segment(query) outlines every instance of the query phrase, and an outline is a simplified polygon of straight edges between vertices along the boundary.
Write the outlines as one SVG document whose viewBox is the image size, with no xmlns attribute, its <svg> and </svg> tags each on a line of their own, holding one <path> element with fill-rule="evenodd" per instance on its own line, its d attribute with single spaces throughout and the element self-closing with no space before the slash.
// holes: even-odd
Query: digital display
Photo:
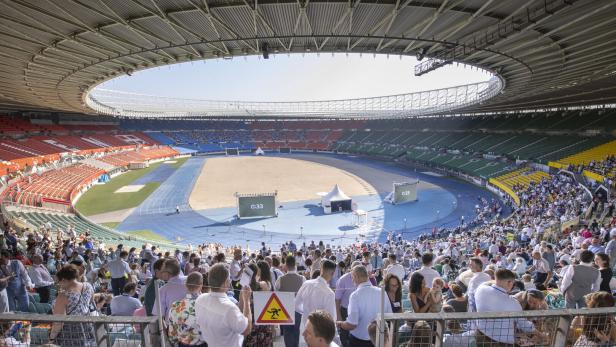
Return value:
<svg viewBox="0 0 616 347">
<path fill-rule="evenodd" d="M 417 200 L 417 186 L 419 181 L 414 182 L 394 183 L 394 193 L 393 204 L 400 204 L 408 202 Z"/>
<path fill-rule="evenodd" d="M 276 199 L 275 195 L 256 195 L 254 196 L 238 196 L 238 202 L 239 218 L 250 218 L 269 217 L 273 217 L 277 215 L 276 208 Z"/>
</svg>

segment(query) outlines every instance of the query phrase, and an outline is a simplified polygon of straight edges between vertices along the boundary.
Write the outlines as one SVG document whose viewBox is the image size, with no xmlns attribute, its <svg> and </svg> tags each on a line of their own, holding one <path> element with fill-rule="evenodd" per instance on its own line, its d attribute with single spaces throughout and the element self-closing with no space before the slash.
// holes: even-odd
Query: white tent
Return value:
<svg viewBox="0 0 616 347">
<path fill-rule="evenodd" d="M 264 151 L 260 148 L 262 147 L 258 147 L 254 153 L 257 156 L 264 155 Z"/>
<path fill-rule="evenodd" d="M 338 185 L 334 185 L 336 186 L 328 193 L 321 198 L 321 204 L 324 210 L 324 214 L 329 214 L 333 212 L 348 211 L 352 210 L 352 199 L 342 192 Z"/>
</svg>

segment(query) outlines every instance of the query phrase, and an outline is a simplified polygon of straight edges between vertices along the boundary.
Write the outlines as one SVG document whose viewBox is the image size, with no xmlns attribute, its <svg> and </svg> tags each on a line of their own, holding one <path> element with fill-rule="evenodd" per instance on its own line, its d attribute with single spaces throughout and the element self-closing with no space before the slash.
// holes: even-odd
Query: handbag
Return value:
<svg viewBox="0 0 616 347">
<path fill-rule="evenodd" d="M 88 311 L 87 315 L 90 316 L 100 316 L 100 314 L 97 309 L 96 304 L 94 301 L 94 296 L 91 296 L 89 301 L 88 304 Z M 85 288 L 85 285 L 84 286 Z"/>
</svg>

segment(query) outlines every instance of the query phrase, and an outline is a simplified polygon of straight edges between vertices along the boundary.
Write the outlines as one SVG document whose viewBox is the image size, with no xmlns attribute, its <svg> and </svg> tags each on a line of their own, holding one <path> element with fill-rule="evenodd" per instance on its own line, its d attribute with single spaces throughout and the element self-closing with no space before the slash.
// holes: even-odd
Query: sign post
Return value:
<svg viewBox="0 0 616 347">
<path fill-rule="evenodd" d="M 253 292 L 255 323 L 257 325 L 294 325 L 295 313 L 295 309 L 294 305 L 295 295 L 293 292 Z"/>
</svg>

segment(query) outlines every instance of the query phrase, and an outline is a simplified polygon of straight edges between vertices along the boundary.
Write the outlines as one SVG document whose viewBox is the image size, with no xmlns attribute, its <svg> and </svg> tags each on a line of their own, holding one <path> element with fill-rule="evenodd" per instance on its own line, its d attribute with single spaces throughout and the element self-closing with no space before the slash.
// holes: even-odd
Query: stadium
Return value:
<svg viewBox="0 0 616 347">
<path fill-rule="evenodd" d="M 16 0 L 0 2 L 0 208 L 3 222 L 0 261 L 0 346 L 556 346 L 616 346 L 616 198 L 616 58 L 613 43 L 616 2 L 609 0 L 416 0 L 373 2 L 355 1 L 81 0 Z M 286 55 L 301 64 L 305 55 L 324 62 L 325 55 L 413 59 L 404 74 L 425 80 L 445 69 L 454 81 L 456 68 L 477 71 L 478 80 L 443 83 L 434 88 L 367 96 L 360 88 L 347 90 L 349 97 L 312 98 L 308 92 L 287 100 L 218 98 L 172 94 L 179 86 L 158 82 L 159 93 L 115 89 L 118 84 L 166 69 L 198 70 L 195 64 L 233 64 L 243 58 L 252 70 L 267 64 L 282 66 Z M 236 90 L 251 81 L 227 76 L 226 86 Z M 285 287 L 285 281 L 294 276 L 301 278 L 298 287 Z M 210 300 L 225 296 L 224 311 Z M 238 323 L 225 325 L 235 311 Z M 328 74 L 317 69 L 306 74 Z"/>
</svg>

